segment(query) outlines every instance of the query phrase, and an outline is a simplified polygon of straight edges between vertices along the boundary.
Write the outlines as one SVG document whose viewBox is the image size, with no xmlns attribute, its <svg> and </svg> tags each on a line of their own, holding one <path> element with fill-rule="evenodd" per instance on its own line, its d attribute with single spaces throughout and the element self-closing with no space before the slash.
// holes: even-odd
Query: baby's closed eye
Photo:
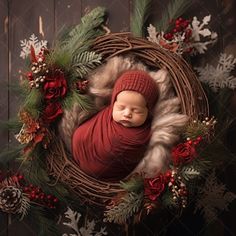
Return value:
<svg viewBox="0 0 236 236">
<path fill-rule="evenodd" d="M 138 109 L 133 109 L 133 112 L 137 114 L 141 114 L 144 113 L 142 110 Z"/>
<path fill-rule="evenodd" d="M 119 110 L 124 110 L 125 108 L 125 106 L 120 104 L 116 104 L 116 108 Z"/>
</svg>

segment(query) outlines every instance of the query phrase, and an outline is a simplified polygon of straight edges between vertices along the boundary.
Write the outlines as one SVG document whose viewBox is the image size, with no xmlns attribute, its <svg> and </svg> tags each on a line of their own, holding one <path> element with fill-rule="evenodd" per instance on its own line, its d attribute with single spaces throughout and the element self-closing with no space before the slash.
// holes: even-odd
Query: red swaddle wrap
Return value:
<svg viewBox="0 0 236 236">
<path fill-rule="evenodd" d="M 144 124 L 138 127 L 125 127 L 121 124 L 113 120 L 112 113 L 114 103 L 118 94 L 122 91 L 128 90 L 135 91 L 142 94 L 146 101 L 149 112 L 154 106 L 158 97 L 158 89 L 155 82 L 146 72 L 140 71 L 128 71 L 123 74 L 117 81 L 114 87 L 112 95 L 112 100 L 110 105 L 98 113 L 93 117 L 78 127 L 74 133 L 72 140 L 72 150 L 74 158 L 84 172 L 98 179 L 113 181 L 122 179 L 128 175 L 137 165 L 144 155 L 151 136 L 151 122 L 150 115 L 144 123 Z"/>
</svg>

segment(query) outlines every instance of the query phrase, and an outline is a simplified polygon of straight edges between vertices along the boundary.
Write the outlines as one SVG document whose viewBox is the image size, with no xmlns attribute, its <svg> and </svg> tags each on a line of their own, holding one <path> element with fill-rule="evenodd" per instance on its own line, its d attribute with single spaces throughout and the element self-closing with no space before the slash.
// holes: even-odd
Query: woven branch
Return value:
<svg viewBox="0 0 236 236">
<path fill-rule="evenodd" d="M 207 98 L 200 83 L 189 65 L 183 59 L 176 55 L 159 47 L 158 45 L 141 38 L 134 37 L 129 33 L 115 33 L 102 36 L 97 38 L 91 47 L 91 50 L 98 54 L 101 54 L 104 62 L 113 57 L 119 55 L 131 54 L 143 63 L 152 69 L 156 70 L 163 67 L 166 67 L 170 75 L 173 86 L 177 95 L 181 101 L 181 105 L 182 113 L 187 114 L 192 119 L 200 119 L 209 115 L 209 110 Z M 55 185 L 59 181 L 68 186 L 82 200 L 103 207 L 115 196 L 123 192 L 124 191 L 119 183 L 111 183 L 98 180 L 89 176 L 80 170 L 79 166 L 70 158 L 70 154 L 66 153 L 62 141 L 56 142 L 56 140 L 48 152 L 50 152 L 47 158 L 48 171 L 51 176 L 55 177 L 56 180 Z"/>
</svg>

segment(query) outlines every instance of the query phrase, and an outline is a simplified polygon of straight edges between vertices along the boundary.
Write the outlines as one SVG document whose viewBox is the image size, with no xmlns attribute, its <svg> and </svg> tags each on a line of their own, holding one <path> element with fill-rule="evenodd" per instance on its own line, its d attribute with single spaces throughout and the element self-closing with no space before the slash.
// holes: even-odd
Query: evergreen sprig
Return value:
<svg viewBox="0 0 236 236">
<path fill-rule="evenodd" d="M 86 95 L 80 94 L 76 91 L 72 91 L 62 102 L 64 110 L 65 109 L 71 109 L 74 104 L 79 104 L 79 105 L 83 110 L 90 111 L 94 109 L 94 105 L 90 97 Z"/>
<path fill-rule="evenodd" d="M 171 192 L 170 191 L 166 191 L 163 195 L 161 199 L 161 202 L 163 207 L 173 209 L 173 208 L 177 209 L 178 208 L 178 204 L 177 202 L 173 200 L 173 196 Z"/>
<path fill-rule="evenodd" d="M 121 181 L 120 183 L 121 187 L 125 189 L 126 191 L 133 192 L 137 192 L 135 193 L 142 191 L 143 189 L 143 179 L 140 175 L 135 176 L 137 175 L 134 176 L 127 181 L 125 182 Z"/>
<path fill-rule="evenodd" d="M 134 36 L 138 36 L 140 37 L 144 36 L 144 30 L 145 24 L 147 20 L 150 15 L 151 11 L 151 0 L 145 0 L 139 1 L 141 0 L 137 0 L 135 1 L 134 2 L 134 11 L 131 17 L 131 26 L 130 24 L 131 32 L 132 32 Z"/>
<path fill-rule="evenodd" d="M 73 68 L 75 72 L 78 77 L 82 78 L 89 72 L 94 69 L 99 65 L 101 64 L 101 59 L 102 59 L 101 55 L 95 53 L 95 52 L 86 51 L 75 55 L 74 56 L 72 60 Z"/>
<path fill-rule="evenodd" d="M 23 145 L 12 145 L 11 147 L 7 147 L 1 151 L 0 156 L 0 164 L 7 165 L 10 161 L 15 160 L 21 156 L 22 146 Z"/>
<path fill-rule="evenodd" d="M 39 206 L 33 206 L 31 205 L 29 213 L 27 219 L 29 219 L 29 220 L 37 233 L 38 236 L 56 236 L 60 235 L 59 229 L 57 224 L 54 222 L 56 222 L 55 217 L 54 215 L 50 215 L 48 211 L 45 209 Z"/>
<path fill-rule="evenodd" d="M 104 221 L 107 222 L 113 222 L 118 224 L 122 224 L 124 223 L 132 216 L 136 213 L 137 213 L 140 208 L 141 204 L 143 200 L 143 193 L 139 193 L 139 194 L 132 192 L 128 192 L 123 198 L 122 196 L 121 202 L 117 205 L 110 208 L 104 212 Z"/>
<path fill-rule="evenodd" d="M 168 30 L 169 26 L 170 20 L 175 19 L 179 17 L 191 6 L 192 2 L 192 0 L 171 0 L 168 5 L 167 8 L 167 9 L 162 15 L 159 21 L 155 24 L 154 24 L 159 33 L 160 32 L 162 31 L 165 32 Z"/>
<path fill-rule="evenodd" d="M 181 174 L 180 172 L 181 176 L 185 179 L 184 180 L 188 181 L 197 177 L 200 175 L 200 172 L 197 170 L 192 166 L 184 166 L 181 170 Z"/>
<path fill-rule="evenodd" d="M 47 169 L 45 159 L 46 154 L 45 151 L 38 146 L 31 154 L 32 160 L 22 162 L 21 168 L 20 168 L 28 182 L 43 189 L 43 191 L 47 194 L 51 194 L 55 196 L 62 202 L 68 201 L 66 199 L 67 195 L 68 197 L 68 192 L 62 184 L 54 182 L 57 180 L 52 180 L 49 176 L 47 172 Z"/>
<path fill-rule="evenodd" d="M 9 131 L 13 131 L 18 132 L 22 126 L 22 124 L 18 119 L 14 118 L 11 119 L 7 121 L 0 121 L 0 130 Z"/>
<path fill-rule="evenodd" d="M 42 105 L 42 97 L 43 95 L 39 89 L 34 89 L 36 88 L 32 89 L 28 96 L 26 98 L 23 107 L 25 110 L 31 114 L 32 118 L 37 119 L 39 116 L 41 111 Z"/>
<path fill-rule="evenodd" d="M 88 50 L 91 44 L 91 40 L 94 40 L 94 38 L 102 34 L 104 30 L 101 30 L 101 26 L 105 23 L 105 8 L 101 7 L 97 7 L 88 14 L 83 17 L 80 24 L 76 26 L 69 32 L 67 32 L 66 36 L 55 42 L 55 46 L 53 51 L 50 55 L 48 60 L 51 64 L 60 66 L 64 68 L 69 68 L 74 65 L 72 59 L 78 54 L 84 52 Z"/>
</svg>

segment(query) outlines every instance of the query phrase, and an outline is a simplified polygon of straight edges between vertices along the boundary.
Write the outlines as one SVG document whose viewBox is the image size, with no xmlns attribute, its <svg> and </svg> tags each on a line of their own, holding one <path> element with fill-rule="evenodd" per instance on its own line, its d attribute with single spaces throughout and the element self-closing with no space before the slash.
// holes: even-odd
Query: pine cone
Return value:
<svg viewBox="0 0 236 236">
<path fill-rule="evenodd" d="M 23 197 L 21 190 L 13 186 L 7 186 L 0 189 L 0 208 L 3 212 L 10 213 L 15 213 L 20 209 L 22 201 L 22 197 Z"/>
</svg>

